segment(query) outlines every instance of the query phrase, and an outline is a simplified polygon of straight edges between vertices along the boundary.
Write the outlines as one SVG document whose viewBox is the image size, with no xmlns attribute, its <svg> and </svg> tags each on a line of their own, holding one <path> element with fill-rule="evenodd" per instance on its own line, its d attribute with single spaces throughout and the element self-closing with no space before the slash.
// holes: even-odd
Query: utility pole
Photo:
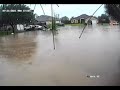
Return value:
<svg viewBox="0 0 120 90">
<path fill-rule="evenodd" d="M 54 30 L 53 25 L 53 8 L 51 3 L 51 10 L 52 22 L 52 28 L 53 40 L 54 49 L 55 49 L 55 45 L 54 38 L 54 32 L 53 28 Z"/>
<path fill-rule="evenodd" d="M 52 31 L 53 29 L 53 7 L 51 3 L 51 11 L 52 23 Z"/>
</svg>

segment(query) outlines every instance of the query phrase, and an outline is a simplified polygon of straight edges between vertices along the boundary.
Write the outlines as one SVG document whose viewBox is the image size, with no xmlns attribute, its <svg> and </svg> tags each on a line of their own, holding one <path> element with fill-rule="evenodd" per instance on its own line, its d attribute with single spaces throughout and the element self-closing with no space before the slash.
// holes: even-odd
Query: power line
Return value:
<svg viewBox="0 0 120 90">
<path fill-rule="evenodd" d="M 59 7 L 59 5 L 57 3 L 56 5 Z"/>
<path fill-rule="evenodd" d="M 44 16 L 45 14 L 44 10 L 41 4 L 39 5 L 41 6 Z"/>
<path fill-rule="evenodd" d="M 88 22 L 99 9 L 99 8 L 104 4 L 100 5 L 97 9 L 89 19 L 87 22 L 88 23 Z M 87 24 L 86 24 L 83 29 L 79 37 L 79 39 L 80 39 L 83 33 L 83 32 L 85 29 L 87 25 Z"/>
<path fill-rule="evenodd" d="M 35 11 L 36 5 L 35 3 L 34 9 Z M 34 11 L 33 10 L 33 12 L 34 12 Z"/>
</svg>

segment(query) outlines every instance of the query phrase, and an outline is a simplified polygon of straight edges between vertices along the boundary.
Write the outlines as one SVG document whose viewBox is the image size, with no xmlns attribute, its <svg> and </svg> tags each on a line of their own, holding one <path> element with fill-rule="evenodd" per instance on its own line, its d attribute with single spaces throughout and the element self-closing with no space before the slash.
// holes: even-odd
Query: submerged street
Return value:
<svg viewBox="0 0 120 90">
<path fill-rule="evenodd" d="M 101 26 L 90 26 L 86 27 L 86 28 L 80 40 L 79 36 L 83 28 L 84 27 L 76 26 L 67 26 L 59 28 L 59 29 L 55 36 L 55 43 L 56 49 L 54 50 L 53 44 L 52 35 L 51 31 L 32 31 L 20 33 L 15 35 L 11 35 L 0 37 L 0 85 L 55 85 L 95 85 L 101 85 L 99 86 L 108 85 L 120 85 L 120 27 L 118 26 L 103 26 L 99 25 Z M 88 75 L 99 75 L 99 77 L 97 78 L 90 78 L 86 76 Z"/>
</svg>

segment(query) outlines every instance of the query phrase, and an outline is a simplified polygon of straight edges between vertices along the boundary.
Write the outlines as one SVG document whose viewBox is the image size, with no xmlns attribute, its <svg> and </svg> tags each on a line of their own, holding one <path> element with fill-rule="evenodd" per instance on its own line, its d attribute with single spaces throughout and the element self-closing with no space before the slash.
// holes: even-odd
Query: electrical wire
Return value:
<svg viewBox="0 0 120 90">
<path fill-rule="evenodd" d="M 35 8 L 36 8 L 36 4 L 35 4 L 33 12 L 34 12 Z"/>
<path fill-rule="evenodd" d="M 88 22 L 93 16 L 100 8 L 103 4 L 99 6 L 92 15 L 87 22 L 88 24 Z M 79 37 L 79 39 L 80 39 L 87 25 L 86 23 Z"/>
<path fill-rule="evenodd" d="M 41 6 L 44 16 L 45 14 L 44 10 L 41 4 L 39 5 Z"/>
<path fill-rule="evenodd" d="M 57 3 L 56 5 L 59 7 L 59 5 Z"/>
</svg>

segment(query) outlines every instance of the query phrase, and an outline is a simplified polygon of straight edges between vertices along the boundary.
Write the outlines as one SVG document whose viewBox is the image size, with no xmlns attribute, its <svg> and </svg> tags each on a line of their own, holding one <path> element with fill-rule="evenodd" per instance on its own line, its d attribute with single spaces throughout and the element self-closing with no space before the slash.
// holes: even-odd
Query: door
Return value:
<svg viewBox="0 0 120 90">
<path fill-rule="evenodd" d="M 81 24 L 85 24 L 85 19 L 81 19 Z"/>
</svg>

